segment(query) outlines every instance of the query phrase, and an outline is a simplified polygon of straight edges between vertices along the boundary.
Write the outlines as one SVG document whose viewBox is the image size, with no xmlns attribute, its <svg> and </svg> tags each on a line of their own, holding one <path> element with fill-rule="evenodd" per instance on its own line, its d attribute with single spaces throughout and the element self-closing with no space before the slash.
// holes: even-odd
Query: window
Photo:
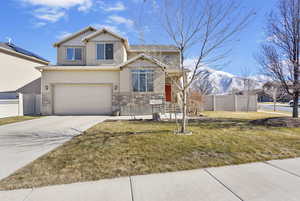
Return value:
<svg viewBox="0 0 300 201">
<path fill-rule="evenodd" d="M 82 60 L 82 48 L 67 48 L 66 53 L 66 59 L 71 61 L 78 60 Z"/>
<path fill-rule="evenodd" d="M 132 81 L 133 91 L 136 92 L 152 92 L 153 90 L 153 79 L 154 71 L 152 70 L 132 70 Z"/>
<path fill-rule="evenodd" d="M 113 60 L 113 44 L 109 43 L 104 44 L 104 43 L 102 44 L 97 44 L 97 59 L 100 60 Z"/>
</svg>

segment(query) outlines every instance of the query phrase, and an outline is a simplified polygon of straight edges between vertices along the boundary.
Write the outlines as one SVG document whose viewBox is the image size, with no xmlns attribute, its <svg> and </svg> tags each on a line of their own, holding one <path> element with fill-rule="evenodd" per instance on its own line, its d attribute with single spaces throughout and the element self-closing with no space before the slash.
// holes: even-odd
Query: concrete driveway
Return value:
<svg viewBox="0 0 300 201">
<path fill-rule="evenodd" d="M 0 180 L 8 176 L 17 170 L 46 153 L 61 145 L 75 136 L 80 134 L 85 130 L 96 124 L 110 118 L 107 116 L 49 116 L 27 121 L 0 126 Z"/>
</svg>

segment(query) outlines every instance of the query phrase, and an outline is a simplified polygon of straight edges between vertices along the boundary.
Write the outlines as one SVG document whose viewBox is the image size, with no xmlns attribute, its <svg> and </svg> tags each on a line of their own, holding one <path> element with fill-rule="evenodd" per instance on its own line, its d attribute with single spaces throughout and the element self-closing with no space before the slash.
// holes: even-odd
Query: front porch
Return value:
<svg viewBox="0 0 300 201">
<path fill-rule="evenodd" d="M 120 115 L 124 116 L 129 115 L 148 115 L 154 113 L 159 113 L 163 114 L 176 112 L 179 113 L 181 112 L 179 105 L 181 100 L 178 88 L 174 82 L 179 82 L 180 76 L 175 77 L 165 76 L 161 82 L 156 82 L 162 90 L 153 92 L 121 92 L 113 94 L 113 105 L 118 106 L 115 111 L 119 111 L 113 115 Z M 154 88 L 158 88 L 158 86 L 154 86 Z"/>
</svg>

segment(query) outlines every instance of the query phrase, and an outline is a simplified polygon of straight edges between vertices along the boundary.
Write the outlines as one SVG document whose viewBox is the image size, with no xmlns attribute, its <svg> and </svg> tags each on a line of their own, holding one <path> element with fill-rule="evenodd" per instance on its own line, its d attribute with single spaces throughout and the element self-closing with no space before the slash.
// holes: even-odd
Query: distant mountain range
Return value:
<svg viewBox="0 0 300 201">
<path fill-rule="evenodd" d="M 214 70 L 210 68 L 203 68 L 202 71 L 208 72 L 208 76 L 207 80 L 209 84 L 210 84 L 212 89 L 211 93 L 214 94 L 226 94 L 235 91 L 241 91 L 246 89 L 245 86 L 245 82 L 243 78 L 244 77 L 236 76 L 235 75 L 222 71 Z M 262 88 L 263 84 L 271 80 L 269 77 L 262 75 L 255 75 L 257 76 L 253 76 L 247 77 L 252 80 L 251 82 L 253 87 L 251 88 L 253 89 L 257 89 Z M 195 86 L 201 84 L 197 80 L 194 85 Z"/>
</svg>

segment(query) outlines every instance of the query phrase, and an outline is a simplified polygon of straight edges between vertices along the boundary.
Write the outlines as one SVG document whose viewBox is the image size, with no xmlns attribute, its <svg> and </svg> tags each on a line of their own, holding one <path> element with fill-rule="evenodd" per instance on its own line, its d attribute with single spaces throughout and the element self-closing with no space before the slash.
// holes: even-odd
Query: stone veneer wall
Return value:
<svg viewBox="0 0 300 201">
<path fill-rule="evenodd" d="M 159 112 L 164 113 L 164 107 L 165 103 L 164 94 L 162 93 L 153 93 L 125 92 L 120 92 L 118 93 L 113 93 L 112 102 L 113 111 L 120 111 L 120 115 L 128 115 L 132 114 L 137 115 L 152 114 L 152 109 L 153 111 L 154 112 Z M 149 104 L 151 99 L 161 99 L 163 104 L 160 106 L 153 106 Z"/>
</svg>

